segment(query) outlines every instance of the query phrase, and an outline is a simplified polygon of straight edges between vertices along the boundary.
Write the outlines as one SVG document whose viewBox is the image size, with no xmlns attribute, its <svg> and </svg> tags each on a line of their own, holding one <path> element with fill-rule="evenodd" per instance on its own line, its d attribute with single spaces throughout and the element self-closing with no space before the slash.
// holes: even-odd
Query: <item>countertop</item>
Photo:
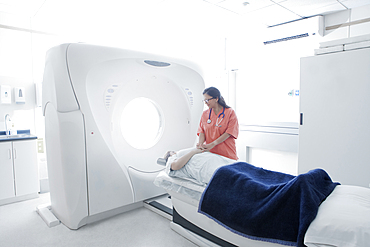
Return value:
<svg viewBox="0 0 370 247">
<path fill-rule="evenodd" d="M 4 131 L 0 131 L 0 142 L 9 141 L 24 140 L 37 139 L 37 136 L 33 135 L 30 134 L 30 130 L 17 130 L 17 134 L 13 135 L 6 135 L 6 132 Z"/>
</svg>

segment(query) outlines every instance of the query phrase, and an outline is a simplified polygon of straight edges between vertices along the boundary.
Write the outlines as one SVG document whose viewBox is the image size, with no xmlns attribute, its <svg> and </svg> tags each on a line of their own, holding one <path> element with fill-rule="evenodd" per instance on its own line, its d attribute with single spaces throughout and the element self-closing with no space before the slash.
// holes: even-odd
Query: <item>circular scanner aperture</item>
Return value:
<svg viewBox="0 0 370 247">
<path fill-rule="evenodd" d="M 123 110 L 120 121 L 121 131 L 123 137 L 129 145 L 137 149 L 148 149 L 154 146 L 159 140 L 162 134 L 163 130 L 163 117 L 159 107 L 156 103 L 149 99 L 144 97 L 140 97 L 132 100 L 127 104 Z"/>
</svg>

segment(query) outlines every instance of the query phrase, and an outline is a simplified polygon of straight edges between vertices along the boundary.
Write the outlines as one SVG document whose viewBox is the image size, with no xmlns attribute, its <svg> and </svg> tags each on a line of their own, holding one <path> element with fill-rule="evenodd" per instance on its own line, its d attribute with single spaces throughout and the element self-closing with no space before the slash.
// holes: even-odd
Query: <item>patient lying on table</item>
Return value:
<svg viewBox="0 0 370 247">
<path fill-rule="evenodd" d="M 230 164 L 234 163 L 237 161 L 209 152 L 203 152 L 202 150 L 195 148 L 189 148 L 177 152 L 171 151 L 167 152 L 164 158 L 167 160 L 166 165 L 166 172 L 169 176 L 181 178 L 190 180 L 197 183 L 201 185 L 206 185 L 210 180 L 213 174 L 219 167 Z"/>
</svg>

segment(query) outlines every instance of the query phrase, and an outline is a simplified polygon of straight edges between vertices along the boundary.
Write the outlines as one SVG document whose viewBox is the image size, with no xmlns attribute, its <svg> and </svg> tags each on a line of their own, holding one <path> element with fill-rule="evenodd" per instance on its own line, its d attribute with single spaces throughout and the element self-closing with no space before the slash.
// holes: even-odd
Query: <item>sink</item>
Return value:
<svg viewBox="0 0 370 247">
<path fill-rule="evenodd" d="M 12 136 L 7 135 L 0 135 L 0 139 L 8 139 Z"/>
<path fill-rule="evenodd" d="M 9 135 L 9 137 L 14 137 L 12 138 L 19 137 L 26 137 L 31 135 L 27 134 L 16 134 L 14 135 Z"/>
</svg>

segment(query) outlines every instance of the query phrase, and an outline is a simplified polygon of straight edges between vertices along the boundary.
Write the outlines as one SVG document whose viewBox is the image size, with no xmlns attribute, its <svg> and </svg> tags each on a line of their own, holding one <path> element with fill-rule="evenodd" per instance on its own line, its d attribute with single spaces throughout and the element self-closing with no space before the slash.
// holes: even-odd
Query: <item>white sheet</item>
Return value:
<svg viewBox="0 0 370 247">
<path fill-rule="evenodd" d="M 155 185 L 164 189 L 168 191 L 173 191 L 182 194 L 198 201 L 200 201 L 201 196 L 205 188 L 206 187 L 193 182 L 192 179 L 185 179 L 170 177 L 165 171 L 161 171 L 157 176 L 154 181 Z"/>
</svg>

